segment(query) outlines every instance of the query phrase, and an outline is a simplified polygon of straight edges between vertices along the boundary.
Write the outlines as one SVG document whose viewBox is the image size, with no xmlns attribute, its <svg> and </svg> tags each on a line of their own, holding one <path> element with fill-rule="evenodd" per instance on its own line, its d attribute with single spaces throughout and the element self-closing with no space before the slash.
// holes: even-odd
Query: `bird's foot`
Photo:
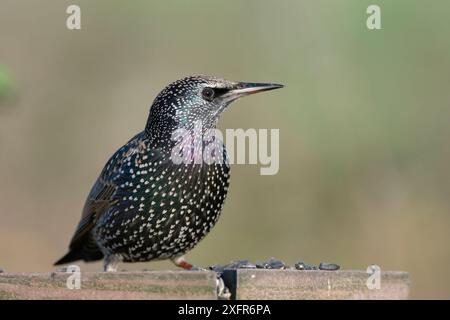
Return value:
<svg viewBox="0 0 450 320">
<path fill-rule="evenodd" d="M 188 270 L 192 271 L 209 271 L 208 269 L 196 266 L 192 266 L 191 269 Z"/>
</svg>

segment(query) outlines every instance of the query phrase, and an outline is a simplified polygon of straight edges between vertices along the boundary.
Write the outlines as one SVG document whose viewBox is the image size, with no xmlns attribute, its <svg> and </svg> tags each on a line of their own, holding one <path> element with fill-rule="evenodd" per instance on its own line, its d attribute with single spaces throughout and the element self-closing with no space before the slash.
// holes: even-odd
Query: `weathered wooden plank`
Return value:
<svg viewBox="0 0 450 320">
<path fill-rule="evenodd" d="M 369 289 L 366 284 L 369 274 L 364 271 L 357 270 L 341 271 L 329 271 L 313 270 L 309 271 L 291 270 L 236 269 L 238 270 L 225 270 L 223 276 L 225 284 L 231 292 L 231 299 L 353 299 L 407 299 L 409 292 L 409 273 L 387 271 L 381 273 L 379 289 Z"/>
<path fill-rule="evenodd" d="M 81 289 L 68 289 L 66 283 L 71 274 L 63 272 L 49 273 L 0 273 L 0 299 L 217 299 L 217 276 L 215 272 L 205 271 L 147 271 L 145 272 L 134 272 L 100 273 L 85 272 L 81 273 Z M 223 278 L 232 295 L 231 299 L 407 299 L 409 292 L 409 275 L 405 272 L 381 272 L 380 283 L 380 289 L 369 289 L 366 284 L 369 275 L 364 271 L 323 271 L 319 270 L 303 271 L 298 270 L 232 269 L 224 271 Z"/>
<path fill-rule="evenodd" d="M 80 289 L 68 289 L 66 284 L 68 277 L 72 275 L 64 272 L 46 273 L 0 273 L 0 299 L 120 299 L 217 299 L 217 277 L 216 273 L 207 271 L 203 272 L 179 271 L 150 271 L 146 272 L 132 272 L 100 273 L 82 272 L 80 278 L 81 285 Z"/>
</svg>

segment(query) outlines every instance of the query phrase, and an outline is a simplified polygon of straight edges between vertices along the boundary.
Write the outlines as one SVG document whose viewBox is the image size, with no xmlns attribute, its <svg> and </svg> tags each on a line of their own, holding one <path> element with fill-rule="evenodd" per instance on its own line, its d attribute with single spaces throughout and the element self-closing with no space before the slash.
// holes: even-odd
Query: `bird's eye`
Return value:
<svg viewBox="0 0 450 320">
<path fill-rule="evenodd" d="M 214 89 L 209 87 L 207 87 L 202 90 L 202 96 L 205 100 L 210 101 L 212 101 L 214 99 L 215 93 Z"/>
</svg>

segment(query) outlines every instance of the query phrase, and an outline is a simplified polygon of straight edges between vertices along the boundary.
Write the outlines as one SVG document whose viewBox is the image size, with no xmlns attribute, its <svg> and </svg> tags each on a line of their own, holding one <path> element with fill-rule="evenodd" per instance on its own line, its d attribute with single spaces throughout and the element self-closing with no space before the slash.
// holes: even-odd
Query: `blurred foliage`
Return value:
<svg viewBox="0 0 450 320">
<path fill-rule="evenodd" d="M 339 263 L 344 269 L 364 269 L 372 263 L 384 269 L 411 271 L 413 298 L 450 298 L 450 249 L 450 169 L 450 95 L 447 90 L 450 80 L 449 1 L 391 0 L 220 1 L 194 0 L 142 1 L 78 0 L 82 13 L 82 31 L 70 31 L 65 28 L 65 9 L 72 1 L 43 0 L 3 1 L 0 12 L 0 61 L 19 84 L 20 106 L 12 116 L 1 118 L 0 187 L 0 267 L 13 271 L 48 271 L 52 263 L 64 253 L 77 223 L 87 193 L 109 156 L 135 133 L 143 128 L 151 101 L 167 83 L 189 74 L 202 73 L 238 80 L 284 83 L 285 89 L 237 101 L 220 120 L 220 128 L 280 128 L 280 172 L 274 176 L 260 176 L 256 166 L 233 166 L 230 192 L 219 223 L 202 243 L 187 257 L 199 265 L 221 264 L 234 259 L 264 260 L 273 256 L 290 264 L 300 260 L 316 264 L 324 260 Z M 367 6 L 375 3 L 382 9 L 382 31 L 369 31 L 365 25 Z M 123 265 L 125 269 L 173 267 L 169 262 Z M 101 269 L 100 264 L 81 264 L 84 270 Z M 5 82 L 5 71 L 0 71 L 0 82 Z"/>
<path fill-rule="evenodd" d="M 3 97 L 8 96 L 12 91 L 12 81 L 10 76 L 4 67 L 5 66 L 0 65 L 0 99 Z"/>
</svg>

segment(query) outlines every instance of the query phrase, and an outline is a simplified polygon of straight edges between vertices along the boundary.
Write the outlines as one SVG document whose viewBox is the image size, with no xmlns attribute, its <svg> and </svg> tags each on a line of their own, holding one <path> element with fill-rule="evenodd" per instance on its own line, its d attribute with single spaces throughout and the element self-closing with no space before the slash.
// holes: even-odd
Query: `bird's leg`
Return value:
<svg viewBox="0 0 450 320">
<path fill-rule="evenodd" d="M 104 272 L 116 272 L 118 267 L 118 262 L 119 264 L 120 260 L 116 255 L 108 255 L 110 256 L 106 256 L 104 260 Z"/>
<path fill-rule="evenodd" d="M 191 270 L 193 267 L 194 266 L 186 261 L 184 256 L 180 256 L 175 258 L 174 258 L 171 260 L 175 265 L 179 267 L 187 270 Z"/>
<path fill-rule="evenodd" d="M 193 265 L 186 261 L 187 260 L 183 257 L 185 256 L 180 256 L 170 260 L 177 266 L 182 268 L 186 270 L 197 271 L 206 271 L 206 269 L 199 267 Z"/>
</svg>

